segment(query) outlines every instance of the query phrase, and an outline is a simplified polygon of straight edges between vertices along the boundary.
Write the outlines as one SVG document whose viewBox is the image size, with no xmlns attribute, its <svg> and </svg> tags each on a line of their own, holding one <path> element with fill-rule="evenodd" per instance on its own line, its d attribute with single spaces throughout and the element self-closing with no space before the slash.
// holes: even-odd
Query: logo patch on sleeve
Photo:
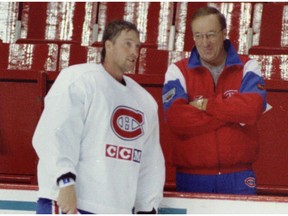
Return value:
<svg viewBox="0 0 288 216">
<path fill-rule="evenodd" d="M 232 96 L 233 95 L 238 93 L 238 90 L 231 89 L 226 91 L 225 91 L 223 95 L 223 98 L 228 98 Z"/>
<path fill-rule="evenodd" d="M 172 99 L 173 99 L 174 95 L 175 97 L 176 92 L 176 88 L 172 88 L 172 89 L 165 93 L 162 97 L 163 103 L 167 103 L 168 102 Z"/>
<path fill-rule="evenodd" d="M 246 185 L 251 188 L 255 188 L 256 186 L 256 181 L 254 177 L 249 177 L 244 180 Z"/>
</svg>

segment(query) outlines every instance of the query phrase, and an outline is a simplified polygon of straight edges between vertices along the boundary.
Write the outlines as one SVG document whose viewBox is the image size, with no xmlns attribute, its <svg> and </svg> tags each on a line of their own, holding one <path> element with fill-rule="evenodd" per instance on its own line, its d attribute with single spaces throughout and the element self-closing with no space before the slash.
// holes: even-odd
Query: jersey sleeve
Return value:
<svg viewBox="0 0 288 216">
<path fill-rule="evenodd" d="M 237 123 L 248 124 L 255 124 L 256 122 L 261 116 L 266 107 L 266 95 L 265 84 L 261 74 L 260 67 L 255 60 L 249 60 L 244 67 L 243 77 L 241 85 L 239 92 L 229 97 L 223 97 L 223 95 L 218 95 L 214 98 L 209 98 L 207 106 L 206 112 L 224 121 Z"/>
<path fill-rule="evenodd" d="M 189 104 L 185 81 L 184 76 L 176 65 L 173 64 L 169 66 L 167 71 L 165 75 L 165 80 L 163 89 L 162 94 L 162 99 L 164 108 L 165 120 L 170 127 L 171 127 L 172 131 L 179 135 L 196 135 L 209 132 L 215 130 L 226 123 L 207 113 L 197 109 Z"/>
<path fill-rule="evenodd" d="M 76 175 L 75 166 L 78 164 L 81 139 L 81 135 L 84 123 L 84 100 L 85 96 L 83 91 L 75 84 L 67 86 L 59 86 L 62 84 L 56 81 L 45 99 L 45 107 L 33 136 L 33 145 L 42 164 L 45 164 L 46 167 L 54 167 L 53 174 L 49 173 L 54 180 L 55 184 L 58 177 L 66 173 L 70 172 Z"/>
<path fill-rule="evenodd" d="M 157 210 L 163 196 L 163 191 L 165 180 L 165 166 L 164 159 L 162 151 L 160 144 L 159 131 L 159 123 L 157 113 L 155 112 L 151 120 L 155 123 L 150 129 L 149 135 L 144 145 L 142 154 L 141 159 L 140 171 L 139 175 L 138 180 L 137 194 L 135 204 L 135 213 L 140 211 L 145 212 L 150 212 L 153 208 Z"/>
</svg>

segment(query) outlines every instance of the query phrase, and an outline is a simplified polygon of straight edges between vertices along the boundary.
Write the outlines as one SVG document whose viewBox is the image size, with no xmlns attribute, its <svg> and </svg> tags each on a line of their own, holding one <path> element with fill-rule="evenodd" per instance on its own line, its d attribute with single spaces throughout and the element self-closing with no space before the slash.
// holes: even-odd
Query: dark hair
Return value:
<svg viewBox="0 0 288 216">
<path fill-rule="evenodd" d="M 105 29 L 102 40 L 102 43 L 103 47 L 101 53 L 101 61 L 103 64 L 106 54 L 105 42 L 108 40 L 114 42 L 123 30 L 131 31 L 129 30 L 135 31 L 138 35 L 140 34 L 135 24 L 132 23 L 124 20 L 115 20 L 111 22 L 110 22 Z"/>
<path fill-rule="evenodd" d="M 197 11 L 192 15 L 191 20 L 191 25 L 193 21 L 200 17 L 209 15 L 213 14 L 217 15 L 218 19 L 219 22 L 221 26 L 221 30 L 226 29 L 227 25 L 226 23 L 226 19 L 224 15 L 217 9 L 215 7 L 207 6 L 209 7 L 204 7 L 197 9 Z"/>
</svg>

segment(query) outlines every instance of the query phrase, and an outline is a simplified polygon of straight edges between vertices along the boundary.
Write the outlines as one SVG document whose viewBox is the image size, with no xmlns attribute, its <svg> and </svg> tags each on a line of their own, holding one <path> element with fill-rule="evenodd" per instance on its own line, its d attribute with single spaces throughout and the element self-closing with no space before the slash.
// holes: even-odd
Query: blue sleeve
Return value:
<svg viewBox="0 0 288 216">
<path fill-rule="evenodd" d="M 262 77 L 253 72 L 247 72 L 244 77 L 241 84 L 240 93 L 256 93 L 260 95 L 263 99 L 264 103 L 263 104 L 264 111 L 266 109 L 267 103 L 266 97 L 267 93 L 265 89 L 265 83 Z"/>
<path fill-rule="evenodd" d="M 164 86 L 162 90 L 162 99 L 164 107 L 164 111 L 166 111 L 176 99 L 180 99 L 180 98 L 188 101 L 188 97 L 186 93 L 179 80 L 180 79 L 175 79 L 177 80 L 168 81 Z"/>
</svg>

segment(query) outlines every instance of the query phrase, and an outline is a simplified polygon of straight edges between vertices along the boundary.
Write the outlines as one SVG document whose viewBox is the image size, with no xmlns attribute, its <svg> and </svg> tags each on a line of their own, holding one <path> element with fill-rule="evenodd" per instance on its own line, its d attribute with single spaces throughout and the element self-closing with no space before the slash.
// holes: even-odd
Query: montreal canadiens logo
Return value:
<svg viewBox="0 0 288 216">
<path fill-rule="evenodd" d="M 226 90 L 228 91 L 224 92 L 224 98 L 228 98 L 232 96 L 233 95 L 238 93 L 238 90 Z"/>
<path fill-rule="evenodd" d="M 256 186 L 256 181 L 254 177 L 249 177 L 244 180 L 246 185 L 251 188 L 257 187 Z"/>
<path fill-rule="evenodd" d="M 134 140 L 142 136 L 144 133 L 143 127 L 144 123 L 144 116 L 142 112 L 138 110 L 133 109 L 129 107 L 123 106 L 118 106 L 114 111 L 112 115 L 111 121 L 111 125 L 114 132 L 118 137 L 124 140 Z"/>
</svg>

